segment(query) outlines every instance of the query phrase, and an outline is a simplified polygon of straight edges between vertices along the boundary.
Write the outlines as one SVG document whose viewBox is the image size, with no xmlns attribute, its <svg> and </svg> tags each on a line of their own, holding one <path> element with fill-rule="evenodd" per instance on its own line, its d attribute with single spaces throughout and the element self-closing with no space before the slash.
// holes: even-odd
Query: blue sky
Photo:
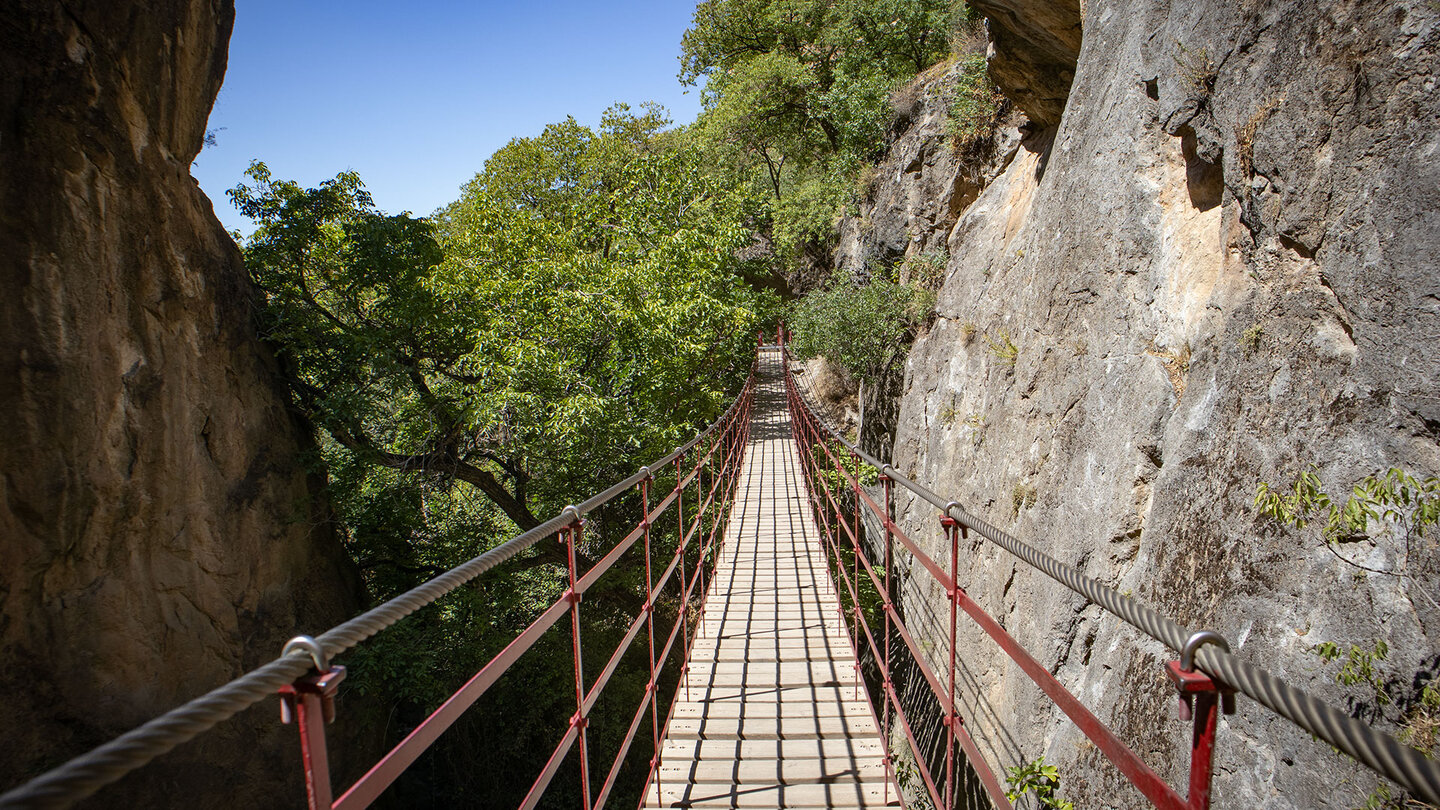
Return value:
<svg viewBox="0 0 1440 810">
<path fill-rule="evenodd" d="M 699 89 L 681 87 L 677 79 L 680 38 L 690 22 L 695 4 L 686 0 L 604 3 L 395 2 L 292 0 L 239 0 L 226 77 L 208 124 L 218 143 L 203 150 L 192 170 L 226 228 L 249 232 L 253 227 L 233 209 L 223 192 L 239 183 L 252 158 L 266 162 L 275 176 L 311 186 L 349 168 L 358 171 L 381 210 L 424 215 L 453 200 L 490 154 L 512 138 L 537 135 L 545 125 L 571 116 L 592 127 L 613 102 L 659 101 L 678 124 L 692 121 L 699 110 Z"/>
</svg>

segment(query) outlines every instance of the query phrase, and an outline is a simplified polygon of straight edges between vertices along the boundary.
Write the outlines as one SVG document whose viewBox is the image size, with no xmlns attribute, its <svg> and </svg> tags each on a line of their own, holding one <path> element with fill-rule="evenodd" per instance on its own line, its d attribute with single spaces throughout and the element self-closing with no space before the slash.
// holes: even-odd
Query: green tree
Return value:
<svg viewBox="0 0 1440 810">
<path fill-rule="evenodd" d="M 889 116 L 888 95 L 896 86 L 945 56 L 953 17 L 965 14 L 963 6 L 940 0 L 708 0 L 697 6 L 692 26 L 683 36 L 680 79 L 690 85 L 706 80 L 699 130 L 708 148 L 773 198 L 776 242 L 788 254 L 801 240 L 822 241 L 859 168 L 878 153 Z"/>
<path fill-rule="evenodd" d="M 696 149 L 659 131 L 666 121 L 653 108 L 638 116 L 617 107 L 597 133 L 568 120 L 502 148 L 436 222 L 379 212 L 353 172 L 309 190 L 271 177 L 263 163 L 251 166 L 251 185 L 232 190 L 233 201 L 260 226 L 245 246 L 247 265 L 266 297 L 264 327 L 291 362 L 293 398 L 328 436 L 363 462 L 448 486 L 451 480 L 472 486 L 522 530 L 645 459 L 674 447 L 722 410 L 730 389 L 747 366 L 758 299 L 735 277 L 733 251 L 746 240 L 744 198 L 701 173 Z"/>
<path fill-rule="evenodd" d="M 568 120 L 500 149 L 454 203 L 432 219 L 381 213 L 353 172 L 309 189 L 275 178 L 257 162 L 231 199 L 260 226 L 243 247 L 249 271 L 264 295 L 261 325 L 287 364 L 293 401 L 315 425 L 331 496 L 346 530 L 348 547 L 377 601 L 396 595 L 612 482 L 683 442 L 722 411 L 750 363 L 758 308 L 767 303 L 737 278 L 736 248 L 748 241 L 753 202 L 703 168 L 704 158 L 684 135 L 667 130 L 663 109 L 615 107 L 595 131 Z M 561 546 L 543 542 L 503 572 L 454 593 L 351 653 L 352 688 L 383 696 L 401 733 L 506 644 L 564 588 Z M 397 800 L 515 805 L 574 707 L 567 636 L 551 633 L 541 641 L 397 788 Z M 638 607 L 639 576 L 624 562 L 598 584 L 602 597 L 586 601 L 584 638 L 598 650 L 617 643 Z M 591 744 L 612 751 L 644 689 L 646 674 L 632 654 L 618 672 L 595 714 Z M 573 807 L 574 778 L 561 778 L 547 803 Z M 610 510 L 600 511 L 586 537 L 603 544 Z"/>
</svg>

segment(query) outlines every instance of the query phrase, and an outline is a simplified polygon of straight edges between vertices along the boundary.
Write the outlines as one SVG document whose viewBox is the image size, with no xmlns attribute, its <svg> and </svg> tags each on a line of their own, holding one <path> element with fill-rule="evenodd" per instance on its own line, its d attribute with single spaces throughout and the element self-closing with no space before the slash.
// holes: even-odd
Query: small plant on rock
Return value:
<svg viewBox="0 0 1440 810">
<path fill-rule="evenodd" d="M 1374 642 L 1373 648 L 1368 650 L 1360 646 L 1350 645 L 1344 655 L 1344 662 L 1334 677 L 1335 683 L 1350 686 L 1365 683 L 1373 690 L 1375 702 L 1381 706 L 1390 705 L 1392 699 L 1384 679 L 1379 675 L 1376 665 L 1387 658 L 1389 651 L 1387 643 L 1381 638 Z M 1327 641 L 1313 647 L 1308 650 L 1327 662 L 1333 662 L 1343 657 L 1340 645 Z"/>
<path fill-rule="evenodd" d="M 1197 49 L 1189 48 L 1177 40 L 1172 58 L 1179 69 L 1181 77 L 1194 97 L 1206 99 L 1213 95 L 1215 83 L 1218 77 L 1218 69 L 1214 63 L 1207 46 L 1202 46 Z"/>
<path fill-rule="evenodd" d="M 938 418 L 941 424 L 948 428 L 953 426 L 958 416 L 958 412 L 954 395 L 952 394 L 947 405 L 941 411 Z"/>
<path fill-rule="evenodd" d="M 1018 360 L 1018 348 L 1006 330 L 998 330 L 996 338 L 987 334 L 986 339 L 990 353 L 999 359 L 1005 366 L 1013 368 Z"/>
<path fill-rule="evenodd" d="M 902 265 L 902 278 L 906 278 L 909 283 L 921 289 L 934 292 L 939 289 L 944 281 L 949 258 L 948 250 L 942 246 L 908 257 Z"/>
<path fill-rule="evenodd" d="M 1263 327 L 1257 323 L 1248 328 L 1242 333 L 1240 341 L 1240 346 L 1247 357 L 1255 353 L 1259 349 L 1264 332 Z"/>
<path fill-rule="evenodd" d="M 1057 810 L 1074 810 L 1074 803 L 1056 796 L 1059 786 L 1058 769 L 1054 766 L 1045 764 L 1043 755 L 1034 761 L 1018 766 L 1007 768 L 1006 782 L 1007 786 L 1006 796 L 1011 802 L 1015 802 L 1028 793 L 1033 793 L 1040 806 Z"/>
</svg>

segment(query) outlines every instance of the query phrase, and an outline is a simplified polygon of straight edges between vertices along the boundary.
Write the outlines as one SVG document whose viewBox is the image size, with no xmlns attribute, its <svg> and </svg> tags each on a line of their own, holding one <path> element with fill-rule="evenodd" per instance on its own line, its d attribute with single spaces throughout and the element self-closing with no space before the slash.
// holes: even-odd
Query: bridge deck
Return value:
<svg viewBox="0 0 1440 810">
<path fill-rule="evenodd" d="M 761 354 L 761 380 L 753 415 L 751 441 L 738 485 L 737 501 L 691 655 L 688 688 L 682 688 L 663 749 L 657 784 L 650 784 L 645 807 L 871 807 L 898 806 L 894 785 L 887 787 L 882 742 L 857 679 L 852 651 L 840 621 L 837 598 L 806 503 L 797 454 L 791 438 L 778 352 Z"/>
</svg>

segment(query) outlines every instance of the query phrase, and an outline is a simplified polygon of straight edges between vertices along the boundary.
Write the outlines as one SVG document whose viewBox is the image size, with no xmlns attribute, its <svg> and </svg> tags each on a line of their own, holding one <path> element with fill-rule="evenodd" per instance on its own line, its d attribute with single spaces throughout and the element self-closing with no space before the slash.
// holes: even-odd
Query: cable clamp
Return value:
<svg viewBox="0 0 1440 810">
<path fill-rule="evenodd" d="M 317 672 L 323 673 L 329 671 L 328 658 L 323 648 L 316 639 L 307 635 L 300 635 L 289 640 L 282 649 L 282 657 L 288 657 L 293 652 L 300 651 L 308 654 L 312 661 Z"/>
</svg>

